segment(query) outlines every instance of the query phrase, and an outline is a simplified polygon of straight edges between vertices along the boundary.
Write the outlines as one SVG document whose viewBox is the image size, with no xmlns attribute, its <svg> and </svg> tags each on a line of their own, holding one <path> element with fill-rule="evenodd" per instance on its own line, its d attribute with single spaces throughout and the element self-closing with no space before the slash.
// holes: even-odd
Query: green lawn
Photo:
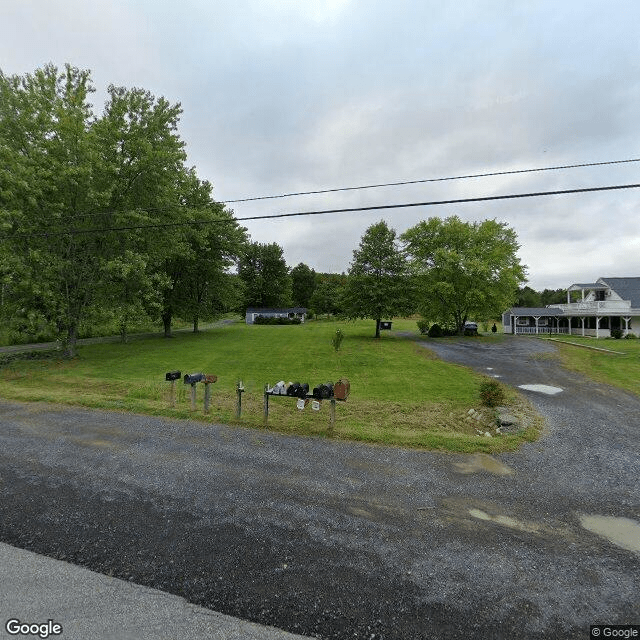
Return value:
<svg viewBox="0 0 640 640">
<path fill-rule="evenodd" d="M 180 334 L 169 340 L 159 337 L 133 341 L 127 344 L 98 344 L 79 347 L 79 357 L 71 361 L 56 360 L 14 361 L 0 369 L 3 398 L 46 401 L 235 424 L 236 380 L 245 381 L 241 425 L 263 428 L 263 384 L 275 384 L 278 380 L 308 382 L 311 387 L 343 377 L 350 379 L 352 393 L 347 402 L 337 403 L 335 437 L 372 442 L 458 451 L 502 451 L 517 448 L 522 441 L 537 437 L 537 427 L 532 427 L 520 436 L 477 437 L 474 424 L 465 419 L 469 408 L 480 408 L 478 388 L 483 377 L 467 369 L 438 360 L 431 352 L 416 344 L 417 330 L 415 320 L 394 320 L 394 332 L 384 332 L 380 340 L 373 339 L 374 322 L 316 321 L 297 326 L 248 326 L 241 322 L 197 333 Z M 293 398 L 271 398 L 268 428 L 283 432 L 326 436 L 329 424 L 329 402 L 324 402 L 320 411 L 297 410 Z M 198 385 L 198 411 L 190 412 L 189 389 L 179 380 L 176 409 L 169 406 L 170 383 L 164 382 L 165 372 L 177 369 L 184 373 L 201 372 L 218 375 L 218 382 L 212 386 L 212 404 L 209 416 L 202 415 L 203 385 Z M 340 352 L 335 353 L 330 340 L 338 327 L 346 334 Z M 511 401 L 520 402 L 514 394 Z"/>
<path fill-rule="evenodd" d="M 570 369 L 581 373 L 595 380 L 617 386 L 640 396 L 640 340 L 612 339 L 597 339 L 585 337 L 560 335 L 554 336 L 555 342 L 559 345 L 562 364 Z M 615 352 L 599 351 L 603 349 Z M 560 344 L 558 343 L 576 343 L 574 344 Z"/>
</svg>

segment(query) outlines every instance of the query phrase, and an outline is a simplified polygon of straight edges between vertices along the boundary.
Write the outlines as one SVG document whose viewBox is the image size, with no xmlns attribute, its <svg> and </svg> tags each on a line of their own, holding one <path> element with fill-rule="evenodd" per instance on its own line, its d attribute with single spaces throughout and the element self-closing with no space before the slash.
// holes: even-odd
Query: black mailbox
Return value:
<svg viewBox="0 0 640 640">
<path fill-rule="evenodd" d="M 333 382 L 329 382 L 320 385 L 313 389 L 313 397 L 317 399 L 327 399 L 333 397 Z"/>
<path fill-rule="evenodd" d="M 303 383 L 295 382 L 287 388 L 287 395 L 300 398 L 305 398 L 309 390 L 309 386 L 308 383 Z"/>
<path fill-rule="evenodd" d="M 171 372 L 167 372 L 165 377 L 166 381 L 174 381 L 180 379 L 181 375 L 181 371 L 169 371 Z"/>
<path fill-rule="evenodd" d="M 206 376 L 202 373 L 193 373 L 191 374 L 186 374 L 184 377 L 184 384 L 194 385 L 199 382 L 205 380 Z"/>
<path fill-rule="evenodd" d="M 380 324 L 380 329 L 383 330 L 391 330 L 392 328 L 392 322 L 390 321 L 381 321 Z"/>
</svg>

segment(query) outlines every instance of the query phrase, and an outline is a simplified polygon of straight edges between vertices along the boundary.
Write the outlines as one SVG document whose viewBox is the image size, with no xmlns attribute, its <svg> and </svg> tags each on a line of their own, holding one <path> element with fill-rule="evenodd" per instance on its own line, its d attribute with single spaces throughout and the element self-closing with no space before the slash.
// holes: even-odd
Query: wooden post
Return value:
<svg viewBox="0 0 640 640">
<path fill-rule="evenodd" d="M 210 400 L 211 396 L 211 391 L 210 384 L 205 382 L 204 403 L 204 413 L 207 414 L 209 413 Z"/>
<path fill-rule="evenodd" d="M 335 421 L 336 400 L 332 397 L 330 401 L 330 420 L 329 435 L 332 436 L 334 431 Z"/>
<path fill-rule="evenodd" d="M 176 406 L 176 381 L 175 379 L 171 381 L 170 398 L 170 404 L 171 408 L 175 408 Z"/>
<path fill-rule="evenodd" d="M 196 411 L 196 384 L 191 384 L 191 409 L 192 411 Z"/>
</svg>

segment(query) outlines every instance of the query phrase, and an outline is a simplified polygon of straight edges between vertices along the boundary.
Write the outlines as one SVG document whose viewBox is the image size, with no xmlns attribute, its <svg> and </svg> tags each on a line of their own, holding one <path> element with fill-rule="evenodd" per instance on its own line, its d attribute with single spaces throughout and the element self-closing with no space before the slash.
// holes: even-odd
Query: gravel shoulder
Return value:
<svg viewBox="0 0 640 640">
<path fill-rule="evenodd" d="M 0 541 L 182 597 L 193 604 L 255 622 L 318 638 L 585 638 L 590 623 L 640 624 L 640 548 L 634 548 L 634 526 L 640 527 L 640 402 L 636 397 L 560 369 L 553 345 L 536 340 L 517 339 L 490 344 L 471 340 L 428 342 L 441 357 L 499 376 L 507 384 L 547 384 L 563 388 L 556 396 L 524 392 L 547 422 L 544 436 L 517 452 L 495 456 L 465 456 L 279 435 L 264 431 L 38 404 L 0 403 Z M 604 530 L 590 525 L 596 517 L 604 517 Z"/>
</svg>

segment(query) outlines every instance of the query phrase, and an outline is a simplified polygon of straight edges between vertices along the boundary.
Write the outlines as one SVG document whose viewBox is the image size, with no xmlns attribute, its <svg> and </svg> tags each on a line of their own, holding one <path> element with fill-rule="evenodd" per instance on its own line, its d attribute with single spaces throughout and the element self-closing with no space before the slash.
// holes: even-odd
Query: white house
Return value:
<svg viewBox="0 0 640 640">
<path fill-rule="evenodd" d="M 253 324 L 255 319 L 259 316 L 266 317 L 279 317 L 291 319 L 297 318 L 300 319 L 301 323 L 304 323 L 307 312 L 307 308 L 296 307 L 291 308 L 247 308 L 245 318 L 247 324 Z"/>
<path fill-rule="evenodd" d="M 600 278 L 594 283 L 582 283 L 572 284 L 567 290 L 567 303 L 550 305 L 544 308 L 533 308 L 515 307 L 508 310 L 503 314 L 504 333 L 521 334 L 560 333 L 571 335 L 606 337 L 611 336 L 611 330 L 620 329 L 626 335 L 631 332 L 640 337 L 640 277 L 616 277 L 614 278 Z"/>
</svg>

